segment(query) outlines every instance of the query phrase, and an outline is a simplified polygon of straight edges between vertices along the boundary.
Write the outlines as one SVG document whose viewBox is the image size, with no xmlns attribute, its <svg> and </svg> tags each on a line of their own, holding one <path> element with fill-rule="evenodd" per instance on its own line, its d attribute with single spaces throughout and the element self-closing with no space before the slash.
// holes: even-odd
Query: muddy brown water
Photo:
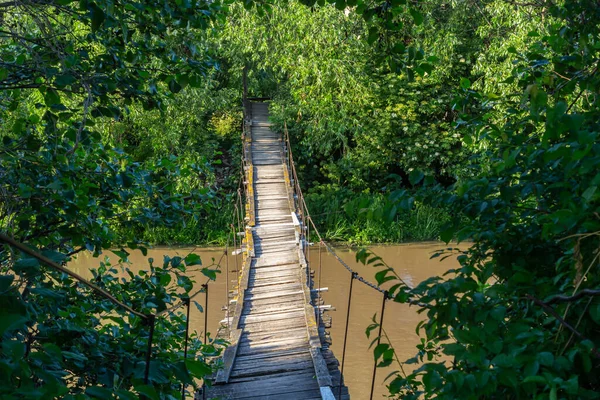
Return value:
<svg viewBox="0 0 600 400">
<path fill-rule="evenodd" d="M 381 294 L 358 281 L 354 281 L 350 314 L 344 372 L 345 382 L 349 389 L 351 397 L 358 400 L 369 399 L 374 358 L 369 346 L 371 339 L 366 338 L 365 331 L 375 313 L 380 314 L 382 299 Z M 229 281 L 235 281 L 236 261 L 241 268 L 241 256 L 222 257 L 224 249 L 192 248 L 155 248 L 148 250 L 147 256 L 143 256 L 140 251 L 132 251 L 129 257 L 131 264 L 129 268 L 133 271 L 148 269 L 148 258 L 152 257 L 156 264 L 163 261 L 163 255 L 184 257 L 191 252 L 200 255 L 205 266 L 221 259 L 222 273 L 218 275 L 216 281 L 209 282 L 208 301 L 208 332 L 214 336 L 220 323 L 225 317 L 224 307 L 227 301 L 227 276 L 226 272 L 227 258 L 229 263 Z M 432 276 L 440 276 L 448 270 L 459 266 L 454 255 L 443 260 L 430 258 L 435 251 L 448 247 L 441 243 L 429 242 L 386 246 L 374 246 L 370 249 L 383 258 L 409 285 L 418 283 Z M 337 310 L 328 312 L 332 319 L 331 335 L 333 352 L 341 363 L 351 274 L 330 254 L 322 247 L 320 286 L 329 290 L 323 293 L 324 304 L 333 306 Z M 387 301 L 385 313 L 384 328 L 401 361 L 416 355 L 416 344 L 420 341 L 414 329 L 424 317 L 416 313 L 416 308 Z M 374 282 L 374 276 L 378 269 L 355 262 L 355 251 L 346 247 L 336 247 L 335 250 L 339 257 L 363 277 Z M 87 277 L 91 277 L 90 268 L 98 267 L 100 260 L 88 254 L 82 254 L 68 266 L 74 271 Z M 374 398 L 382 398 L 387 392 L 385 378 L 390 372 L 398 369 L 397 364 L 386 368 L 378 368 Z M 202 335 L 204 330 L 204 315 L 192 306 L 190 314 L 190 328 Z M 319 250 L 316 244 L 310 253 L 311 269 L 315 271 L 315 287 L 319 281 Z M 194 275 L 197 289 L 205 280 L 204 276 Z M 119 258 L 109 251 L 101 256 L 108 256 L 114 264 Z M 206 296 L 202 294 L 195 299 L 204 307 Z"/>
</svg>

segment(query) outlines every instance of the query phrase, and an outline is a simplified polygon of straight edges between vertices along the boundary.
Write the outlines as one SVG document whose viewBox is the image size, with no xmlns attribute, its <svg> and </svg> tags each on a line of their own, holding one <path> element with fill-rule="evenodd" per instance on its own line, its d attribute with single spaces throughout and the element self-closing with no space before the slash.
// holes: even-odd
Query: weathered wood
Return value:
<svg viewBox="0 0 600 400">
<path fill-rule="evenodd" d="M 306 244 L 300 240 L 302 224 L 295 213 L 294 198 L 281 135 L 270 130 L 267 104 L 250 102 L 252 121 L 244 143 L 244 155 L 249 166 L 246 170 L 247 192 L 248 201 L 246 208 L 248 225 L 243 243 L 244 261 L 238 283 L 237 296 L 232 302 L 233 313 L 231 318 L 232 344 L 225 352 L 223 359 L 224 368 L 216 374 L 215 385 L 207 390 L 207 399 L 275 399 L 298 400 L 331 398 L 330 393 L 337 394 L 340 378 L 335 358 L 329 349 L 321 345 L 321 334 L 315 318 L 316 309 L 312 304 L 321 304 L 316 291 L 311 292 L 310 279 L 303 249 Z M 342 398 L 347 398 L 347 390 L 343 387 Z"/>
<path fill-rule="evenodd" d="M 231 332 L 230 344 L 225 350 L 222 358 L 223 362 L 223 368 L 218 371 L 216 376 L 215 383 L 226 383 L 228 380 L 234 363 L 239 341 L 243 330 L 237 329 L 232 329 Z"/>
</svg>

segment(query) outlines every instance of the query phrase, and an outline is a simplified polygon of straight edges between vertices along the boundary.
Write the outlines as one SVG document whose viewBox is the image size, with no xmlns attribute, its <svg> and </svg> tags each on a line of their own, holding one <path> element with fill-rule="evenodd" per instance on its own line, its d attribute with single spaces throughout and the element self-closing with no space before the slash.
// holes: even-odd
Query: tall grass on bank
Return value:
<svg viewBox="0 0 600 400">
<path fill-rule="evenodd" d="M 117 231 L 125 232 L 127 236 L 134 237 L 152 245 L 202 245 L 223 246 L 226 244 L 232 218 L 234 207 L 234 203 L 223 202 L 218 206 L 212 207 L 208 210 L 196 215 L 191 216 L 172 227 L 162 226 L 139 226 L 134 228 L 128 227 L 115 227 Z"/>
<path fill-rule="evenodd" d="M 385 217 L 386 205 L 385 196 L 381 194 L 353 194 L 346 191 L 329 191 L 320 193 L 312 192 L 306 196 L 307 205 L 312 212 L 311 215 L 320 232 L 326 240 L 354 244 L 393 243 L 434 240 L 438 239 L 442 225 L 449 220 L 449 211 L 430 207 L 419 203 L 415 204 L 411 211 L 400 211 L 391 219 Z M 124 237 L 134 237 L 153 245 L 206 245 L 221 246 L 225 245 L 232 220 L 234 205 L 231 201 L 222 201 L 196 215 L 191 216 L 174 227 L 158 226 L 114 227 L 118 231 L 125 233 Z"/>
<path fill-rule="evenodd" d="M 359 244 L 382 243 L 397 243 L 415 241 L 437 240 L 444 223 L 448 221 L 450 215 L 448 210 L 435 208 L 416 203 L 411 211 L 400 211 L 391 219 L 385 217 L 386 210 L 384 196 L 379 194 L 362 194 L 349 196 L 345 193 L 341 194 L 328 192 L 329 193 L 312 193 L 307 196 L 308 209 L 320 211 L 312 214 L 313 219 L 322 234 L 327 240 Z"/>
</svg>

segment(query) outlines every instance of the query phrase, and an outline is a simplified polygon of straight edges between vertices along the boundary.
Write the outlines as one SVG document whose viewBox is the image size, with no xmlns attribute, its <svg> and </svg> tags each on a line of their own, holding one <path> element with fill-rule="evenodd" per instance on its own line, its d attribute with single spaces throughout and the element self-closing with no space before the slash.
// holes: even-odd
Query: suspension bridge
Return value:
<svg viewBox="0 0 600 400">
<path fill-rule="evenodd" d="M 284 397 L 291 399 L 342 399 L 349 398 L 341 379 L 338 362 L 329 348 L 325 335 L 325 325 L 320 304 L 319 289 L 315 289 L 308 263 L 307 225 L 294 186 L 297 181 L 289 147 L 282 135 L 271 130 L 267 102 L 246 102 L 246 113 L 244 133 L 244 165 L 246 188 L 246 223 L 243 267 L 240 272 L 236 298 L 232 300 L 232 311 L 226 318 L 226 336 L 231 344 L 224 352 L 223 367 L 217 374 L 212 387 L 207 390 L 207 399 L 274 399 Z"/>
<path fill-rule="evenodd" d="M 193 395 L 197 399 L 278 399 L 297 400 L 320 399 L 349 399 L 348 389 L 344 382 L 343 376 L 354 281 L 362 282 L 382 295 L 377 345 L 381 337 L 386 302 L 391 299 L 386 291 L 362 277 L 348 266 L 322 238 L 310 216 L 299 184 L 286 124 L 282 134 L 270 129 L 268 102 L 262 101 L 248 101 L 244 95 L 243 166 L 244 205 L 240 192 L 238 197 L 243 210 L 244 230 L 240 222 L 234 238 L 234 246 L 239 253 L 235 236 L 241 235 L 242 268 L 238 271 L 237 286 L 232 292 L 234 296 L 226 307 L 226 317 L 219 335 L 231 344 L 223 351 L 220 366 L 210 385 L 204 383 L 201 390 Z M 207 343 L 208 280 L 194 293 L 168 308 L 152 313 L 143 313 L 122 302 L 102 288 L 24 244 L 0 232 L 0 241 L 52 268 L 70 276 L 98 296 L 114 304 L 116 308 L 142 319 L 148 328 L 142 381 L 149 385 L 156 321 L 168 317 L 185 307 L 186 319 L 184 360 L 188 358 L 189 314 L 191 300 L 202 294 L 205 298 L 204 343 Z M 322 248 L 326 249 L 349 274 L 350 282 L 342 350 L 339 362 L 329 347 L 330 341 L 326 330 L 331 324 L 331 318 L 324 314 L 327 309 L 320 295 L 324 289 L 320 286 Z M 318 281 L 314 282 L 310 264 L 309 239 L 312 230 L 319 242 Z M 372 369 L 370 399 L 373 398 L 377 369 L 375 363 Z M 182 383 L 181 394 L 183 400 L 193 393 Z M 224 258 L 228 261 L 228 248 L 217 264 Z"/>
<path fill-rule="evenodd" d="M 284 123 L 283 134 L 273 131 L 269 119 L 269 104 L 262 99 L 251 101 L 244 99 L 243 158 L 243 178 L 245 197 L 244 231 L 237 234 L 243 235 L 243 264 L 239 274 L 235 296 L 226 308 L 226 316 L 220 335 L 230 342 L 221 359 L 222 365 L 211 385 L 202 394 L 202 398 L 215 399 L 292 399 L 349 399 L 348 389 L 344 384 L 343 373 L 352 298 L 353 281 L 358 281 L 381 293 L 382 300 L 378 334 L 380 338 L 386 301 L 390 299 L 386 291 L 361 277 L 346 264 L 322 238 L 311 218 L 298 181 L 287 127 Z M 349 274 L 350 282 L 341 363 L 329 348 L 330 342 L 326 328 L 331 327 L 331 318 L 325 314 L 328 306 L 323 306 L 321 282 L 321 248 L 326 249 Z M 310 229 L 319 241 L 318 281 L 314 282 L 310 264 Z M 376 368 L 373 364 L 370 399 L 373 398 Z"/>
</svg>

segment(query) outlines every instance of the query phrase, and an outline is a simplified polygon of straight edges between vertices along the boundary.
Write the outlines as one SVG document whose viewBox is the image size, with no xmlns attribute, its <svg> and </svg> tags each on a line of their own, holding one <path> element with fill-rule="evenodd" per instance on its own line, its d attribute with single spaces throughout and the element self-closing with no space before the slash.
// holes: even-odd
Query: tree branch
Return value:
<svg viewBox="0 0 600 400">
<path fill-rule="evenodd" d="M 572 302 L 586 296 L 600 296 L 600 290 L 584 289 L 576 294 L 571 296 L 559 295 L 554 296 L 544 303 L 548 305 L 560 302 Z"/>
<path fill-rule="evenodd" d="M 584 336 L 567 322 L 550 306 L 542 301 L 528 294 L 524 297 L 532 301 L 537 305 L 543 308 L 546 312 L 552 316 L 562 325 L 573 333 L 577 337 L 582 340 L 590 340 Z M 600 352 L 595 348 L 590 351 L 595 357 L 600 358 Z"/>
</svg>

